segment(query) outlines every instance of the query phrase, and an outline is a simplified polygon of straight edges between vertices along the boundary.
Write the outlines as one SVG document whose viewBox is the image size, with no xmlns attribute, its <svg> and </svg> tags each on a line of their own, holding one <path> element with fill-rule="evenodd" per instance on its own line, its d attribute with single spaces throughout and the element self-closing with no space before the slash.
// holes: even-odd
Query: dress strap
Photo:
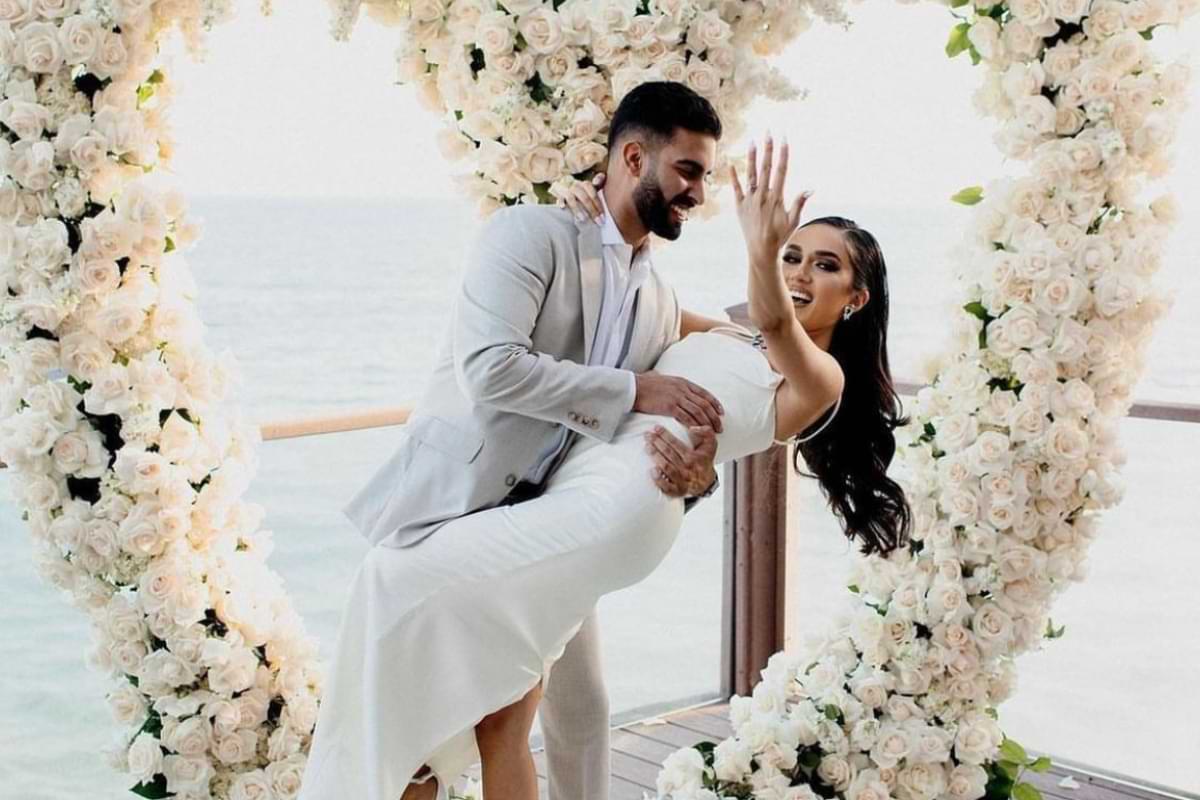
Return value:
<svg viewBox="0 0 1200 800">
<path fill-rule="evenodd" d="M 814 431 L 810 434 L 802 438 L 786 441 L 781 441 L 775 440 L 775 444 L 785 445 L 793 441 L 798 444 L 805 442 L 813 438 L 826 428 L 836 415 L 840 406 L 842 396 L 840 393 L 831 412 L 823 423 Z"/>
</svg>

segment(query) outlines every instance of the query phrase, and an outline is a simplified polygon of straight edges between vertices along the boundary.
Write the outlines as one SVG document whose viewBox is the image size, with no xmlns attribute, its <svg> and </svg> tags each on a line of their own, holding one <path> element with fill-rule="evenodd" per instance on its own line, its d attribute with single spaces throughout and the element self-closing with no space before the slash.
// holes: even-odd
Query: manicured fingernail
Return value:
<svg viewBox="0 0 1200 800">
<path fill-rule="evenodd" d="M 594 222 L 598 225 L 602 224 L 603 219 L 602 215 L 598 215 L 594 217 Z"/>
</svg>

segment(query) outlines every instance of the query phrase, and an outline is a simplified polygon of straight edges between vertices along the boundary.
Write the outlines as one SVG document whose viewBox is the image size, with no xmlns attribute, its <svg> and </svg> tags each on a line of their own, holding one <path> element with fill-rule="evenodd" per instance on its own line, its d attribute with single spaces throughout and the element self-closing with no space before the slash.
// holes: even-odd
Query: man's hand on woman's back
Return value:
<svg viewBox="0 0 1200 800">
<path fill-rule="evenodd" d="M 632 410 L 636 412 L 671 417 L 688 427 L 707 426 L 720 433 L 723 429 L 720 417 L 725 412 L 716 397 L 698 385 L 681 377 L 665 375 L 650 371 L 636 375 L 636 397 Z"/>
</svg>

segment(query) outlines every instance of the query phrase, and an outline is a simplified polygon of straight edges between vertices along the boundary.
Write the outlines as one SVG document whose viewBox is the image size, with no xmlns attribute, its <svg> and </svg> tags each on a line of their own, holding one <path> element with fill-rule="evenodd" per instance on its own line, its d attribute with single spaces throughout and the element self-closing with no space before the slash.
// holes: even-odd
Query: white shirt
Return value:
<svg viewBox="0 0 1200 800">
<path fill-rule="evenodd" d="M 629 347 L 634 319 L 634 308 L 638 291 L 648 278 L 652 267 L 649 240 L 634 255 L 632 246 L 626 242 L 608 209 L 604 193 L 600 190 L 599 195 L 604 214 L 601 220 L 602 263 L 603 271 L 602 295 L 592 349 L 587 359 L 587 365 L 618 367 L 625 362 Z M 523 480 L 540 484 L 568 440 L 571 430 L 561 424 Z M 625 412 L 631 411 L 636 397 L 636 380 L 633 372 L 628 372 L 629 382 Z"/>
</svg>

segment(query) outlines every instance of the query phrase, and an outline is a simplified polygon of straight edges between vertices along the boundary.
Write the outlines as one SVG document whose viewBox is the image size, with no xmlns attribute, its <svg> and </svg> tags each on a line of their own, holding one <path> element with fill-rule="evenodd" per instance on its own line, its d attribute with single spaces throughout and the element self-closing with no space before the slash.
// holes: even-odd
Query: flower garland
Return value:
<svg viewBox="0 0 1200 800">
<path fill-rule="evenodd" d="M 17 503 L 32 535 L 36 565 L 44 578 L 65 590 L 93 621 L 94 643 L 87 661 L 115 678 L 107 700 L 117 721 L 128 728 L 108 754 L 113 766 L 130 774 L 134 792 L 144 797 L 288 798 L 296 796 L 315 719 L 320 685 L 315 648 L 265 559 L 271 550 L 270 532 L 259 529 L 264 510 L 240 499 L 255 471 L 259 429 L 223 405 L 235 364 L 204 347 L 192 275 L 178 251 L 198 236 L 180 195 L 160 187 L 152 173 L 172 155 L 166 113 L 174 88 L 155 64 L 160 40 L 177 29 L 190 51 L 201 50 L 205 30 L 229 16 L 229 0 L 0 0 L 0 410 L 0 457 L 8 466 Z"/>
<path fill-rule="evenodd" d="M 783 75 L 764 62 L 810 25 L 813 15 L 837 24 L 847 22 L 839 0 L 709 0 L 365 0 L 369 15 L 404 29 L 397 56 L 399 80 L 414 86 L 422 104 L 447 119 L 437 138 L 443 155 L 453 161 L 471 157 L 476 170 L 460 178 L 460 187 L 486 214 L 505 204 L 554 201 L 574 180 L 590 177 L 607 153 L 607 124 L 621 98 L 634 86 L 653 79 L 683 82 L 712 102 L 733 140 L 743 134 L 743 113 L 757 96 L 793 100 L 799 93 Z M 334 36 L 347 38 L 364 0 L 331 0 L 335 8 Z M 719 149 L 714 172 L 717 182 L 727 181 L 724 152 Z M 715 212 L 716 203 L 706 203 L 699 211 L 707 216 Z"/>
<path fill-rule="evenodd" d="M 1045 767 L 1001 735 L 993 709 L 1013 690 L 1013 658 L 1058 633 L 1047 618 L 1050 599 L 1081 573 L 1097 510 L 1117 503 L 1115 420 L 1127 410 L 1150 328 L 1167 304 L 1149 285 L 1174 208 L 1167 197 L 1143 207 L 1135 198 L 1144 176 L 1160 177 L 1187 80 L 1185 68 L 1155 63 L 1144 40 L 1195 12 L 1197 0 L 1018 0 L 997 6 L 951 0 L 964 16 L 946 47 L 988 67 L 975 104 L 1003 123 L 996 142 L 1007 155 L 1033 163 L 1029 177 L 965 190 L 955 199 L 979 206 L 961 258 L 965 313 L 954 320 L 958 350 L 919 400 L 905 455 L 916 522 L 911 550 L 858 563 L 851 620 L 804 657 L 776 653 L 751 697 L 730 701 L 736 735 L 718 745 L 677 751 L 659 776 L 660 796 L 976 800 L 986 792 L 1031 796 L 1020 770 Z M 235 365 L 204 348 L 192 277 L 177 250 L 197 238 L 181 198 L 147 176 L 172 153 L 164 116 L 173 88 L 154 63 L 160 38 L 177 28 L 193 51 L 202 47 L 204 30 L 228 17 L 230 0 L 0 0 L 0 403 L 0 447 L 33 537 L 38 569 L 92 615 L 96 640 L 88 661 L 118 679 L 108 699 L 117 720 L 131 727 L 109 755 L 146 797 L 292 798 L 298 790 L 321 687 L 314 647 L 265 560 L 272 546 L 258 506 L 239 500 L 256 468 L 257 429 L 222 405 Z M 432 107 L 455 111 L 441 142 L 449 155 L 474 154 L 479 168 L 465 186 L 485 206 L 548 199 L 596 165 L 604 126 L 622 92 L 646 78 L 682 79 L 712 98 L 736 139 L 742 109 L 756 93 L 786 98 L 791 88 L 753 56 L 774 52 L 806 26 L 809 14 L 844 21 L 837 1 L 626 0 L 371 0 L 370 14 L 407 25 L 400 70 Z M 337 0 L 337 33 L 346 35 L 359 3 Z"/>
<path fill-rule="evenodd" d="M 889 557 L 857 560 L 845 621 L 802 654 L 775 653 L 750 697 L 731 698 L 732 738 L 678 751 L 667 758 L 656 783 L 660 798 L 703 800 L 734 798 L 885 800 L 975 800 L 1000 797 L 1037 800 L 1037 789 L 1022 779 L 1026 770 L 1045 771 L 1050 760 L 1031 758 L 1000 730 L 996 708 L 1015 688 L 1014 658 L 1063 633 L 1048 616 L 1055 595 L 1084 576 L 1087 547 L 1098 532 L 1096 514 L 1119 501 L 1117 421 L 1128 411 L 1153 325 L 1170 304 L 1149 282 L 1159 266 L 1165 233 L 1177 215 L 1169 195 L 1144 205 L 1138 198 L 1146 177 L 1160 177 L 1168 168 L 1167 149 L 1186 96 L 1187 68 L 1157 62 L 1147 43 L 1159 25 L 1175 25 L 1198 10 L 1197 0 L 975 0 L 953 0 L 960 18 L 945 49 L 952 58 L 964 52 L 987 69 L 975 106 L 1001 123 L 995 141 L 1005 155 L 1031 163 L 1028 176 L 965 189 L 952 199 L 977 208 L 958 257 L 962 312 L 954 320 L 954 348 L 918 399 L 901 448 L 907 473 L 903 480 L 915 514 L 912 546 Z"/>
</svg>

